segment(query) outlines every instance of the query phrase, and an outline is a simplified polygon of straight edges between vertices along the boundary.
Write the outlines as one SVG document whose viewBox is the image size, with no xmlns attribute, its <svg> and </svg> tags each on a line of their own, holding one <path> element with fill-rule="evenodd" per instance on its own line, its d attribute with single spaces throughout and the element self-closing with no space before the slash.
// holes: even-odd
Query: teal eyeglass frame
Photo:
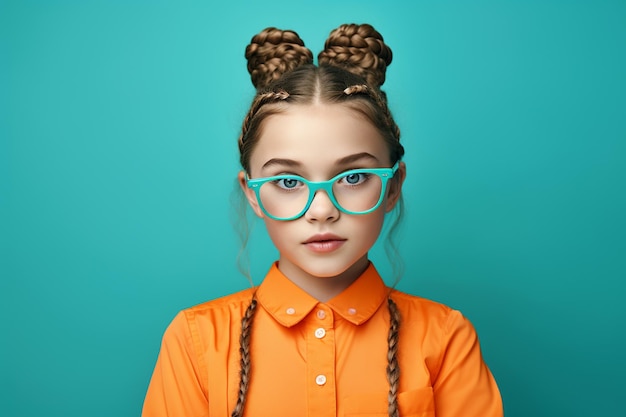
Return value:
<svg viewBox="0 0 626 417">
<path fill-rule="evenodd" d="M 272 219 L 280 221 L 289 221 L 297 219 L 304 215 L 308 210 L 318 190 L 324 190 L 335 207 L 343 213 L 354 215 L 360 215 L 369 213 L 375 211 L 383 201 L 388 180 L 394 176 L 398 169 L 400 160 L 390 168 L 372 168 L 354 169 L 345 171 L 326 181 L 310 181 L 298 175 L 280 175 L 268 177 L 251 179 L 246 175 L 247 186 L 254 190 L 258 204 L 265 215 Z M 267 212 L 262 202 L 260 195 L 260 188 L 264 183 L 282 179 L 293 179 L 305 183 L 309 189 L 309 194 L 308 199 L 302 211 L 295 215 L 290 217 L 276 217 Z M 376 175 L 381 179 L 381 190 L 379 198 L 376 204 L 371 208 L 365 211 L 354 212 L 345 209 L 337 202 L 332 189 L 333 183 L 339 179 L 348 175 L 360 173 L 368 173 Z"/>
</svg>

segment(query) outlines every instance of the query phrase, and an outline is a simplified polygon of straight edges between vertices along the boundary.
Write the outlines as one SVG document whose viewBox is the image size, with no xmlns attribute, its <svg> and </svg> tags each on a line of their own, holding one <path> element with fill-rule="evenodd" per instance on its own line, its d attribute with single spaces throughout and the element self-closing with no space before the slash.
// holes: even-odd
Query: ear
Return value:
<svg viewBox="0 0 626 417">
<path fill-rule="evenodd" d="M 387 185 L 387 196 L 385 204 L 385 211 L 389 212 L 393 209 L 400 198 L 403 183 L 406 177 L 406 166 L 404 162 L 400 162 L 397 170 L 393 177 Z"/>
<path fill-rule="evenodd" d="M 265 217 L 258 203 L 255 193 L 252 189 L 247 186 L 246 175 L 244 171 L 240 171 L 238 174 L 238 181 L 243 193 L 255 214 L 261 218 Z"/>
</svg>

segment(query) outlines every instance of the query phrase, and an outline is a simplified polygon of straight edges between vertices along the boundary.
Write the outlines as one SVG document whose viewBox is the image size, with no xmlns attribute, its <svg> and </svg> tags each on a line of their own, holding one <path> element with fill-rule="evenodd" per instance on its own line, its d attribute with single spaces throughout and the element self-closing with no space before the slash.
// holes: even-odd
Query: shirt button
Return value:
<svg viewBox="0 0 626 417">
<path fill-rule="evenodd" d="M 326 314 L 324 310 L 318 310 L 317 313 L 317 317 L 320 319 L 324 319 L 326 316 Z"/>
<path fill-rule="evenodd" d="M 295 309 L 290 307 L 286 309 L 286 313 L 289 315 L 291 315 L 295 314 Z"/>
<path fill-rule="evenodd" d="M 325 329 L 321 328 L 319 328 L 315 330 L 315 337 L 319 339 L 323 338 L 325 335 L 326 334 Z"/>
<path fill-rule="evenodd" d="M 315 380 L 316 384 L 320 386 L 324 385 L 326 382 L 326 377 L 323 375 L 318 375 Z"/>
<path fill-rule="evenodd" d="M 355 315 L 357 311 L 355 308 L 350 308 L 349 307 L 348 312 L 350 315 Z"/>
</svg>

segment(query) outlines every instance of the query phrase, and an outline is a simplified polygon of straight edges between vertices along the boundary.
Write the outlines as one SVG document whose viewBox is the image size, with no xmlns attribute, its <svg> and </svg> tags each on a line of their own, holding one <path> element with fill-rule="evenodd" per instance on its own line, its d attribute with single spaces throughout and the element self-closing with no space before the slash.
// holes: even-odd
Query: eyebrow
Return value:
<svg viewBox="0 0 626 417">
<path fill-rule="evenodd" d="M 362 160 L 368 160 L 376 162 L 379 162 L 378 158 L 377 158 L 373 155 L 367 152 L 356 153 L 358 154 L 349 155 L 347 156 L 342 158 L 337 161 L 338 164 L 346 164 L 359 161 Z"/>
<path fill-rule="evenodd" d="M 276 165 L 290 167 L 300 167 L 303 165 L 299 162 L 294 160 L 289 159 L 277 158 L 273 158 L 269 160 L 262 166 L 262 170 L 263 169 Z"/>
<path fill-rule="evenodd" d="M 353 154 L 339 159 L 335 162 L 339 165 L 343 165 L 355 162 L 362 160 L 368 160 L 376 162 L 380 161 L 375 156 L 367 152 L 360 152 L 362 153 Z M 272 158 L 265 163 L 262 167 L 262 170 L 271 166 L 277 165 L 289 167 L 293 167 L 297 168 L 302 166 L 302 163 L 295 160 L 282 158 Z"/>
</svg>

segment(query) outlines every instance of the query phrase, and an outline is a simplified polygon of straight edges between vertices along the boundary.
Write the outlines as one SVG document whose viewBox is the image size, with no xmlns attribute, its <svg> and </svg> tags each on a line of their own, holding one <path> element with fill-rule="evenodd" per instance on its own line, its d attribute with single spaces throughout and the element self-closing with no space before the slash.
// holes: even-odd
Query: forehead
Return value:
<svg viewBox="0 0 626 417">
<path fill-rule="evenodd" d="M 389 152 L 382 136 L 376 128 L 366 117 L 355 110 L 341 104 L 292 105 L 285 111 L 268 117 L 264 122 L 259 140 L 251 156 L 251 171 L 259 170 L 270 159 L 288 159 L 296 161 L 308 168 L 332 166 L 335 161 L 348 156 L 361 153 L 368 153 L 374 156 L 382 166 L 389 164 Z"/>
</svg>

